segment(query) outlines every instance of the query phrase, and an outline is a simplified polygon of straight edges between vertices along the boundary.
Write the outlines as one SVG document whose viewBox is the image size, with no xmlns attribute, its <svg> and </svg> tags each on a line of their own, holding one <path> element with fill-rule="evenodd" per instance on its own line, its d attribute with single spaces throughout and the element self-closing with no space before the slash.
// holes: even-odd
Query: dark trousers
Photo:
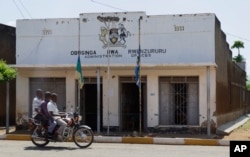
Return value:
<svg viewBox="0 0 250 157">
<path fill-rule="evenodd" d="M 40 114 L 38 114 L 33 118 L 41 122 L 42 125 L 45 126 L 48 124 L 46 119 L 44 118 L 45 117 Z"/>
</svg>

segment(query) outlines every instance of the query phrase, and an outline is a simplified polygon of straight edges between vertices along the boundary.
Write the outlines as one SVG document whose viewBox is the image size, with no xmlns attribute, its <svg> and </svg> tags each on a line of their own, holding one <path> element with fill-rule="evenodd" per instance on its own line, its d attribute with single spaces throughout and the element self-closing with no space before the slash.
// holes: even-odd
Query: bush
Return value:
<svg viewBox="0 0 250 157">
<path fill-rule="evenodd" d="M 238 54 L 237 56 L 233 57 L 233 61 L 237 62 L 241 62 L 245 61 L 244 57 L 242 55 Z"/>
<path fill-rule="evenodd" d="M 17 74 L 17 73 L 16 69 L 9 67 L 4 60 L 1 59 L 0 62 L 0 82 L 6 82 L 11 80 L 15 78 Z"/>
</svg>

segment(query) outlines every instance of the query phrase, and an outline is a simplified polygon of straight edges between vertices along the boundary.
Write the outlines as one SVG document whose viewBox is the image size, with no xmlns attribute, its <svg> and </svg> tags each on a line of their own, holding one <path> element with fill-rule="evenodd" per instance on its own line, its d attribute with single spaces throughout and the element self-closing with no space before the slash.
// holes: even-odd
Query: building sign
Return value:
<svg viewBox="0 0 250 157">
<path fill-rule="evenodd" d="M 214 62 L 214 26 L 215 16 L 211 14 L 176 16 L 167 15 L 157 16 L 146 16 L 144 12 L 128 12 L 124 13 L 96 13 L 80 14 L 80 17 L 75 19 L 57 19 L 35 20 L 17 20 L 17 64 L 75 64 L 77 56 L 81 55 L 82 64 L 107 64 L 107 60 L 110 59 L 110 64 L 135 64 L 136 56 L 140 43 L 141 48 L 142 64 L 174 64 L 209 63 Z M 139 22 L 141 27 L 139 29 Z"/>
</svg>

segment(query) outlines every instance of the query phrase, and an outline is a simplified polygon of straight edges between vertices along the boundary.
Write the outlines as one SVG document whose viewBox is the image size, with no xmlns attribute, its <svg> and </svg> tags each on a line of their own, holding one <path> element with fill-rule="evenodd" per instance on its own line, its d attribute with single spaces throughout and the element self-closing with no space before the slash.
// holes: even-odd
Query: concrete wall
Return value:
<svg viewBox="0 0 250 157">
<path fill-rule="evenodd" d="M 142 69 L 141 74 L 142 75 L 147 77 L 147 127 L 154 127 L 159 125 L 159 95 L 158 80 L 160 76 L 199 76 L 199 124 L 202 125 L 207 119 L 207 67 L 191 67 L 175 67 L 169 68 L 160 67 L 152 69 L 150 68 Z M 69 69 L 65 70 L 59 69 L 55 69 L 51 68 L 50 70 L 36 69 L 32 68 L 28 70 L 20 70 L 17 80 L 17 89 L 22 89 L 22 92 L 17 92 L 17 114 L 21 113 L 26 120 L 28 117 L 28 110 L 30 97 L 29 96 L 29 77 L 66 77 L 66 110 L 69 110 L 72 104 L 75 104 L 76 101 L 75 90 L 74 69 Z M 110 81 L 108 81 L 107 71 L 103 67 L 100 72 L 101 76 L 103 79 L 103 125 L 118 126 L 120 125 L 120 111 L 119 88 L 119 77 L 124 76 L 129 76 L 133 75 L 133 69 L 111 69 L 110 74 Z M 216 117 L 212 115 L 215 111 L 215 78 L 216 68 L 211 66 L 210 71 L 210 99 L 211 117 L 212 121 L 216 121 Z M 95 69 L 88 70 L 84 67 L 84 77 L 96 77 Z M 111 83 L 108 89 L 108 82 Z M 109 109 L 109 117 L 107 115 Z"/>
<path fill-rule="evenodd" d="M 16 57 L 18 65 L 60 65 L 65 64 L 74 65 L 78 54 L 82 55 L 81 62 L 89 66 L 106 66 L 109 56 L 111 65 L 130 65 L 135 63 L 137 50 L 141 45 L 141 52 L 142 64 L 146 65 L 179 64 L 215 64 L 214 49 L 214 14 L 174 15 L 148 16 L 144 13 L 130 12 L 128 13 L 97 13 L 81 14 L 80 18 L 70 19 L 45 19 L 17 20 L 17 53 Z M 98 19 L 100 18 L 113 17 L 119 18 L 119 21 L 105 22 Z M 113 44 L 107 36 L 115 36 Z M 110 34 L 108 29 L 112 30 L 116 33 Z"/>
<path fill-rule="evenodd" d="M 215 57 L 217 66 L 216 77 L 216 111 L 214 114 L 218 117 L 217 122 L 217 127 L 227 122 L 234 120 L 243 115 L 246 114 L 246 108 L 248 108 L 250 104 L 248 100 L 249 95 L 247 94 L 246 87 L 246 71 L 241 68 L 236 64 L 232 60 L 232 53 L 230 49 L 230 45 L 226 41 L 226 35 L 221 29 L 220 23 L 218 19 L 216 19 L 215 26 Z"/>
</svg>

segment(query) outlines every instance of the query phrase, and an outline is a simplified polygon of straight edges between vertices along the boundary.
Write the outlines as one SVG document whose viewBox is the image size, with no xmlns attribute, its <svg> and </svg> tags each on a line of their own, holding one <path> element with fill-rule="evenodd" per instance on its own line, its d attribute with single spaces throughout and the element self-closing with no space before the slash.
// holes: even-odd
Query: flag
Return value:
<svg viewBox="0 0 250 157">
<path fill-rule="evenodd" d="M 75 77 L 77 81 L 78 79 L 78 84 L 80 89 L 82 89 L 82 88 L 84 84 L 84 80 L 82 72 L 81 63 L 80 59 L 80 55 L 78 55 L 78 58 L 76 66 Z"/>
<path fill-rule="evenodd" d="M 139 88 L 140 86 L 140 60 L 141 50 L 139 46 L 139 50 L 137 52 L 136 66 L 135 69 L 135 78 L 136 84 Z"/>
</svg>

